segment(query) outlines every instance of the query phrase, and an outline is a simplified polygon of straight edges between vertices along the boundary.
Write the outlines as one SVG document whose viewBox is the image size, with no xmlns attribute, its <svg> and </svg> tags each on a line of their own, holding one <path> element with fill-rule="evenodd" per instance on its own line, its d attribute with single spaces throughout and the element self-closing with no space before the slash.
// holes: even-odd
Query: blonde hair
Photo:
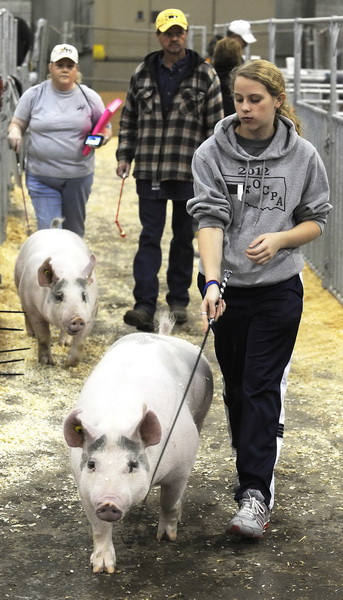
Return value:
<svg viewBox="0 0 343 600">
<path fill-rule="evenodd" d="M 231 93 L 233 94 L 235 81 L 238 76 L 242 76 L 260 83 L 265 86 L 270 95 L 277 98 L 280 94 L 286 94 L 285 87 L 285 82 L 282 74 L 276 65 L 266 60 L 250 60 L 234 69 L 231 73 L 230 84 Z M 301 124 L 300 120 L 296 114 L 293 105 L 292 107 L 286 98 L 281 105 L 281 106 L 276 109 L 276 115 L 278 114 L 289 118 L 293 123 L 298 134 L 301 134 Z"/>
<path fill-rule="evenodd" d="M 217 42 L 214 49 L 213 59 L 212 63 L 215 68 L 222 69 L 226 68 L 229 70 L 242 63 L 242 46 L 236 39 L 225 37 Z"/>
</svg>

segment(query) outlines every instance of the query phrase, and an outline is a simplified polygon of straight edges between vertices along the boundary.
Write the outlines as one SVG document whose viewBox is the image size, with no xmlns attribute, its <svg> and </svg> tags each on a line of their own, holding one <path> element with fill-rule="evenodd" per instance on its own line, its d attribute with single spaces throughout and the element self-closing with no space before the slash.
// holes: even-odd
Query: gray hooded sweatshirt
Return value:
<svg viewBox="0 0 343 600">
<path fill-rule="evenodd" d="M 199 223 L 199 229 L 207 227 L 224 229 L 223 263 L 221 268 L 233 271 L 228 285 L 241 287 L 270 285 L 286 280 L 302 271 L 304 260 L 300 248 L 282 248 L 265 266 L 257 265 L 246 256 L 246 248 L 259 235 L 274 232 L 286 231 L 305 221 L 314 221 L 322 230 L 332 207 L 329 203 L 329 188 L 325 168 L 319 154 L 311 143 L 298 135 L 291 120 L 278 116 L 276 132 L 269 145 L 258 157 L 249 155 L 237 142 L 234 129 L 237 124 L 237 115 L 232 115 L 218 122 L 212 135 L 195 152 L 192 164 L 195 197 L 188 201 L 187 210 Z M 204 273 L 200 260 L 200 272 Z"/>
</svg>

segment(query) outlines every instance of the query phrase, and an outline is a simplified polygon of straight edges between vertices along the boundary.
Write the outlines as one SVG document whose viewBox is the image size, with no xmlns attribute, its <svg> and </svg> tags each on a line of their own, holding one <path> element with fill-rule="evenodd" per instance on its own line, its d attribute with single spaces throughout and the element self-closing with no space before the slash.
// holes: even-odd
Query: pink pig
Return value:
<svg viewBox="0 0 343 600">
<path fill-rule="evenodd" d="M 51 354 L 50 324 L 60 329 L 59 343 L 71 346 L 66 362 L 66 366 L 76 366 L 80 361 L 85 339 L 92 328 L 97 310 L 98 297 L 96 277 L 93 271 L 96 261 L 83 240 L 76 234 L 67 230 L 53 228 L 36 231 L 24 243 L 17 258 L 15 266 L 15 282 L 25 315 L 27 334 L 37 337 L 38 347 L 38 359 L 41 364 L 55 364 Z"/>
<path fill-rule="evenodd" d="M 201 356 L 186 397 L 171 433 L 172 424 L 179 409 L 200 350 L 185 340 L 164 335 L 168 330 L 160 324 L 160 334 L 134 333 L 123 337 L 110 348 L 85 383 L 77 404 L 66 419 L 64 425 L 64 436 L 71 449 L 71 464 L 84 509 L 92 526 L 94 547 L 90 558 L 94 573 L 115 571 L 116 557 L 112 539 L 112 523 L 122 519 L 130 508 L 144 500 L 152 484 L 161 486 L 159 520 L 157 534 L 159 541 L 164 535 L 172 541 L 177 538 L 177 525 L 181 517 L 181 501 L 196 457 L 201 427 L 211 403 L 213 390 L 212 374 L 205 356 Z M 158 464 L 168 433 L 170 437 Z"/>
</svg>

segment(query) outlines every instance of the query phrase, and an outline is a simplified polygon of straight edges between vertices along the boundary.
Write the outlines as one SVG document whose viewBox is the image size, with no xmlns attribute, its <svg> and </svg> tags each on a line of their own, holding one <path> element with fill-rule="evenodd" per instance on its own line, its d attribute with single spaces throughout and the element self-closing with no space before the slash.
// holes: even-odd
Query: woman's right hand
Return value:
<svg viewBox="0 0 343 600">
<path fill-rule="evenodd" d="M 12 124 L 9 127 L 9 129 L 7 139 L 8 139 L 9 147 L 17 153 L 19 152 L 21 146 L 22 140 L 22 134 L 21 130 L 18 125 Z"/>
</svg>

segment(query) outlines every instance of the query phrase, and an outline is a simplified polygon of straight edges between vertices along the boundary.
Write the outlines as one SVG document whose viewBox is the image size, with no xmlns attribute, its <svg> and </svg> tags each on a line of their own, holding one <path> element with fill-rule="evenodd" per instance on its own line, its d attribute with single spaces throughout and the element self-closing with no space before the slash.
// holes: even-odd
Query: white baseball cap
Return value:
<svg viewBox="0 0 343 600">
<path fill-rule="evenodd" d="M 228 24 L 227 33 L 230 32 L 239 35 L 248 45 L 257 41 L 251 31 L 251 27 L 249 22 L 245 20 L 235 20 Z"/>
<path fill-rule="evenodd" d="M 60 44 L 55 46 L 51 52 L 50 62 L 54 63 L 64 58 L 68 58 L 77 64 L 78 64 L 78 53 L 77 49 L 73 46 L 68 44 Z"/>
</svg>

